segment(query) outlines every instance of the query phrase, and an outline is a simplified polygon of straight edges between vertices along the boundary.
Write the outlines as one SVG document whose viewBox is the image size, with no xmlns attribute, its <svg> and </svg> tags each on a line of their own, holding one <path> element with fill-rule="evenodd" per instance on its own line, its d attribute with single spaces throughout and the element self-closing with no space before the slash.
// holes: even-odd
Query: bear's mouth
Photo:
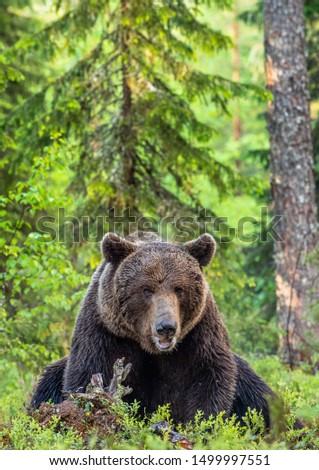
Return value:
<svg viewBox="0 0 319 470">
<path fill-rule="evenodd" d="M 167 352 L 172 350 L 175 346 L 177 341 L 175 336 L 171 338 L 160 338 L 157 336 L 153 336 L 153 340 L 156 347 L 159 351 L 165 351 Z"/>
</svg>

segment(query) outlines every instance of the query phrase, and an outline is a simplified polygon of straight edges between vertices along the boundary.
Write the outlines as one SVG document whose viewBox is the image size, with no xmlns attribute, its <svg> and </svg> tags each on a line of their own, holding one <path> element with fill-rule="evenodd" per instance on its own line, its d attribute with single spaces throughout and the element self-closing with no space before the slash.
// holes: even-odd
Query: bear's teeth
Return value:
<svg viewBox="0 0 319 470">
<path fill-rule="evenodd" d="M 171 342 L 167 342 L 160 340 L 159 339 L 159 344 L 162 348 L 166 348 L 170 346 L 171 344 Z"/>
<path fill-rule="evenodd" d="M 175 346 L 176 342 L 176 341 L 175 337 L 171 339 L 161 339 L 155 336 L 154 338 L 154 342 L 158 349 L 163 350 L 167 350 L 171 349 Z"/>
<path fill-rule="evenodd" d="M 162 351 L 169 351 L 174 348 L 174 347 L 176 343 L 176 339 L 175 337 L 170 339 L 168 338 L 160 338 L 157 336 L 153 336 L 153 340 L 157 349 L 161 350 Z"/>
</svg>

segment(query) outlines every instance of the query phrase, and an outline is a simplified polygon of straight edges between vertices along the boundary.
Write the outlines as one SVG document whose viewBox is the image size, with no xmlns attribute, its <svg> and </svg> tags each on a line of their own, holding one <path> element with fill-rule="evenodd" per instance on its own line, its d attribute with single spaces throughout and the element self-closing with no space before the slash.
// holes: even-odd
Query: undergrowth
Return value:
<svg viewBox="0 0 319 470">
<path fill-rule="evenodd" d="M 301 369 L 290 371 L 280 364 L 278 358 L 268 357 L 250 362 L 254 368 L 282 398 L 284 405 L 274 404 L 273 409 L 273 427 L 271 431 L 266 431 L 262 417 L 254 410 L 249 410 L 241 424 L 233 417 L 226 418 L 224 414 L 204 420 L 199 411 L 193 421 L 185 425 L 174 426 L 170 417 L 169 405 L 161 407 L 151 416 L 140 418 L 138 402 L 130 405 L 119 400 L 109 406 L 117 422 L 116 432 L 103 435 L 92 427 L 83 436 L 71 426 L 64 426 L 61 418 L 54 416 L 44 425 L 39 423 L 34 414 L 31 416 L 27 409 L 28 399 L 21 388 L 0 398 L 0 449 L 173 449 L 178 447 L 170 442 L 168 434 L 157 436 L 150 427 L 156 422 L 166 420 L 177 431 L 193 443 L 195 449 L 319 449 L 319 373 L 314 375 Z M 304 430 L 294 430 L 293 425 L 297 416 L 306 424 Z"/>
</svg>

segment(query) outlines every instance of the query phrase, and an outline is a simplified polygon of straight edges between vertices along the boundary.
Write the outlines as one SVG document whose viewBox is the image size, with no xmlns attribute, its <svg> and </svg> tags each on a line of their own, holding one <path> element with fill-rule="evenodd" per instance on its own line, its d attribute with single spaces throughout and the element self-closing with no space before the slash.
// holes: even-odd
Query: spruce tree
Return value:
<svg viewBox="0 0 319 470">
<path fill-rule="evenodd" d="M 70 146 L 75 157 L 71 163 L 74 178 L 69 190 L 80 202 L 76 212 L 93 216 L 113 206 L 122 209 L 129 207 L 132 214 L 156 213 L 162 216 L 182 209 L 194 211 L 200 205 L 192 188 L 192 178 L 197 174 L 206 174 L 210 182 L 222 192 L 232 186 L 234 176 L 231 169 L 214 158 L 210 143 L 215 130 L 198 119 L 191 104 L 201 99 L 212 101 L 225 113 L 229 98 L 243 91 L 244 87 L 227 80 L 221 76 L 204 73 L 196 68 L 196 54 L 201 50 L 208 51 L 212 57 L 218 51 L 231 45 L 229 38 L 207 25 L 199 10 L 201 2 L 168 1 L 124 0 L 113 2 L 84 0 L 67 9 L 68 2 L 57 2 L 64 12 L 57 20 L 31 37 L 29 43 L 13 47 L 13 52 L 26 60 L 31 55 L 39 53 L 50 61 L 61 52 L 68 58 L 74 54 L 72 67 L 64 71 L 10 113 L 5 128 L 15 141 L 17 137 L 22 141 L 24 158 L 55 144 L 59 140 Z M 15 149 L 13 159 L 18 158 L 19 151 Z M 218 3 L 225 6 L 227 1 Z"/>
<path fill-rule="evenodd" d="M 221 113 L 226 113 L 229 99 L 249 88 L 216 75 L 204 73 L 196 66 L 196 55 L 201 51 L 208 51 L 212 60 L 215 53 L 231 45 L 229 38 L 207 25 L 200 9 L 207 2 L 201 1 L 104 0 L 81 0 L 73 2 L 56 1 L 56 20 L 42 24 L 34 18 L 33 29 L 22 32 L 4 44 L 0 59 L 6 102 L 0 120 L 2 193 L 0 200 L 1 222 L 1 281 L 0 317 L 3 323 L 0 347 L 11 361 L 18 361 L 20 367 L 36 368 L 62 354 L 83 286 L 87 286 L 87 279 L 82 275 L 89 263 L 95 266 L 98 255 L 91 261 L 90 254 L 79 259 L 78 244 L 42 243 L 53 239 L 41 236 L 37 222 L 41 215 L 56 215 L 58 206 L 79 217 L 85 214 L 91 222 L 114 206 L 118 213 L 129 207 L 132 215 L 160 216 L 196 213 L 200 205 L 194 186 L 194 177 L 204 174 L 221 193 L 232 189 L 235 177 L 233 171 L 214 156 L 211 143 L 214 129 L 198 119 L 193 107 L 199 99 L 213 102 Z M 15 86 L 23 91 L 9 95 Z M 224 7 L 226 0 L 217 3 Z"/>
</svg>

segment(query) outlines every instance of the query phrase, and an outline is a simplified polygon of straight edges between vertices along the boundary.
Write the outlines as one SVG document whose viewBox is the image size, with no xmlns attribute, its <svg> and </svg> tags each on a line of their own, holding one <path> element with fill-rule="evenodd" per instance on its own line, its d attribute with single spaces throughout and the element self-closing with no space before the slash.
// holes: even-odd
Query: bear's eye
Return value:
<svg viewBox="0 0 319 470">
<path fill-rule="evenodd" d="M 144 292 L 145 297 L 149 298 L 153 296 L 152 295 L 154 294 L 154 291 L 152 289 L 148 288 L 144 288 L 143 292 Z"/>
<path fill-rule="evenodd" d="M 177 297 L 181 297 L 183 295 L 184 291 L 185 290 L 181 287 L 175 287 L 175 295 L 176 293 Z"/>
</svg>

